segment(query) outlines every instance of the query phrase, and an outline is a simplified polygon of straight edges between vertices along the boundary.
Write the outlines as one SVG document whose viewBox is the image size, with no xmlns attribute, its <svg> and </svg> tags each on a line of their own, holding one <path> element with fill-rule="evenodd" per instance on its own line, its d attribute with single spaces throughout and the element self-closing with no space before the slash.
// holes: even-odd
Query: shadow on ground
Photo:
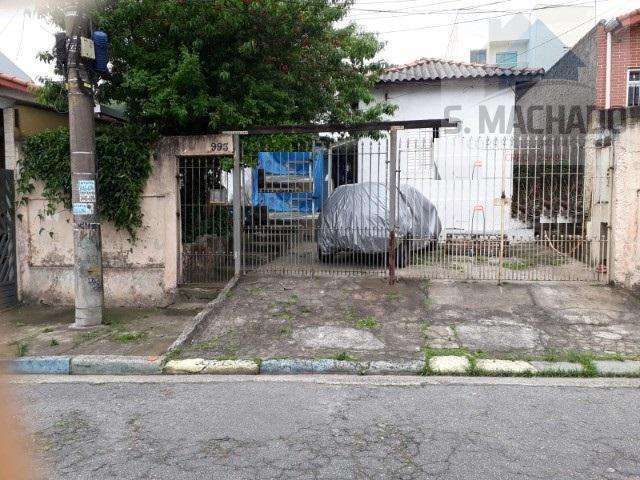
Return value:
<svg viewBox="0 0 640 480">
<path fill-rule="evenodd" d="M 583 283 L 518 283 L 502 285 L 457 281 L 422 281 L 406 279 L 391 287 L 382 278 L 308 278 L 248 277 L 241 281 L 193 341 L 181 353 L 181 357 L 226 358 L 329 358 L 367 360 L 419 360 L 426 349 L 454 349 L 506 358 L 555 358 L 569 351 L 587 352 L 603 356 L 620 355 L 635 357 L 640 355 L 640 301 L 625 291 L 606 286 Z"/>
</svg>

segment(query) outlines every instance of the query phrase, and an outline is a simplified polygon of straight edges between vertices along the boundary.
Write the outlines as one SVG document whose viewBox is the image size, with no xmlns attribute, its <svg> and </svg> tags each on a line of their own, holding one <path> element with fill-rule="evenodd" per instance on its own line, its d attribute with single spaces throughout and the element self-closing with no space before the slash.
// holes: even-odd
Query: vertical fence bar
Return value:
<svg viewBox="0 0 640 480">
<path fill-rule="evenodd" d="M 398 127 L 391 127 L 390 131 L 389 158 L 389 167 L 388 171 L 389 179 L 389 232 L 388 262 L 389 274 L 389 282 L 392 286 L 396 281 L 396 234 L 397 218 L 396 213 L 397 187 L 396 183 L 397 173 L 397 165 Z"/>
<path fill-rule="evenodd" d="M 503 146 L 501 158 L 501 194 L 499 202 L 500 202 L 500 230 L 499 257 L 498 280 L 498 285 L 502 285 L 504 272 L 505 242 L 505 208 L 507 200 L 505 189 L 505 177 L 506 173 L 505 169 L 506 165 L 505 154 L 506 141 L 503 138 Z M 494 153 L 494 166 L 496 161 L 496 153 Z M 519 206 L 519 193 L 518 195 L 518 208 Z M 513 169 L 513 165 L 509 166 Z"/>
<path fill-rule="evenodd" d="M 241 156 L 240 147 L 240 138 L 238 134 L 233 134 L 233 141 L 234 160 L 233 169 L 233 247 L 234 269 L 234 275 L 238 277 L 241 273 L 242 264 L 241 251 L 242 229 L 241 222 L 242 222 L 241 191 L 241 173 L 240 160 Z"/>
</svg>

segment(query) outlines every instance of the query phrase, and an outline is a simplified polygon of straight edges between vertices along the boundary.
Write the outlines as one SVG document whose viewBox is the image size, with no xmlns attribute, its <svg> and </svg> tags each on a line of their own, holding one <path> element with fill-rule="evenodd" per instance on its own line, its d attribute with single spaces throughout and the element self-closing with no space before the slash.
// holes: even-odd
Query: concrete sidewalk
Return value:
<svg viewBox="0 0 640 480">
<path fill-rule="evenodd" d="M 377 361 L 423 361 L 425 353 L 438 354 L 449 352 L 510 359 L 574 360 L 577 355 L 589 355 L 593 358 L 636 358 L 640 356 L 640 301 L 630 293 L 607 286 L 583 283 L 526 283 L 502 285 L 456 281 L 421 281 L 403 280 L 391 288 L 383 278 L 278 278 L 250 277 L 243 279 L 179 355 L 183 358 L 221 359 L 226 358 L 332 358 L 340 360 Z"/>
<path fill-rule="evenodd" d="M 114 308 L 106 310 L 104 316 L 105 324 L 97 328 L 80 331 L 68 328 L 73 324 L 74 312 L 73 308 L 42 305 L 20 306 L 0 314 L 0 359 L 5 358 L 32 356 L 121 355 L 162 355 L 201 308 L 187 304 L 185 309 L 178 305 L 168 308 Z"/>
</svg>

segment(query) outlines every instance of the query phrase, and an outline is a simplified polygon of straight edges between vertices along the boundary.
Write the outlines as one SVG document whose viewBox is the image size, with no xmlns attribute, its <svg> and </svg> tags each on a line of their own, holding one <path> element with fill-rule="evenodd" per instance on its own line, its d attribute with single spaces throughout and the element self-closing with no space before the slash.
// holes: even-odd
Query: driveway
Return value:
<svg viewBox="0 0 640 480">
<path fill-rule="evenodd" d="M 566 358 L 570 352 L 588 353 L 598 357 L 636 357 L 640 355 L 640 301 L 628 292 L 603 285 L 583 283 L 514 283 L 498 286 L 494 284 L 459 281 L 425 281 L 404 279 L 392 287 L 383 278 L 301 278 L 256 276 L 244 278 L 205 325 L 181 355 L 188 357 L 221 358 L 328 358 L 368 360 L 422 360 L 425 350 L 455 349 L 481 356 L 485 354 L 505 358 L 537 358 L 555 360 Z"/>
</svg>

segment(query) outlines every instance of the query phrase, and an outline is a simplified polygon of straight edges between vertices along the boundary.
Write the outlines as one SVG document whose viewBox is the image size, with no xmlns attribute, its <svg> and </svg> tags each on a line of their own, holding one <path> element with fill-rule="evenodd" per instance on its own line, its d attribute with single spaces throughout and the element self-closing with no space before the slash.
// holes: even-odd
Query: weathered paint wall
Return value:
<svg viewBox="0 0 640 480">
<path fill-rule="evenodd" d="M 156 152 L 152 157 L 153 171 L 144 191 L 142 202 L 143 226 L 139 232 L 139 240 L 133 245 L 126 232 L 118 231 L 110 224 L 102 223 L 103 256 L 106 305 L 111 306 L 145 306 L 166 305 L 172 301 L 177 284 L 178 246 L 177 215 L 178 208 L 177 165 L 175 156 L 164 158 Z M 17 234 L 18 268 L 20 275 L 19 288 L 23 300 L 60 304 L 72 304 L 74 296 L 73 255 L 73 234 L 72 217 L 69 211 L 62 211 L 50 217 L 41 215 L 47 201 L 37 193 L 28 197 L 28 204 L 18 209 Z"/>
<path fill-rule="evenodd" d="M 622 128 L 613 145 L 613 155 L 614 175 L 612 197 L 612 232 L 611 236 L 612 278 L 615 282 L 630 288 L 640 288 L 640 115 L 629 119 L 626 126 Z"/>
<path fill-rule="evenodd" d="M 15 127 L 15 132 L 16 140 L 21 140 L 26 137 L 48 129 L 64 127 L 68 126 L 68 115 L 41 108 L 37 108 L 29 106 L 20 105 L 15 107 L 15 114 L 16 118 Z"/>
<path fill-rule="evenodd" d="M 611 124 L 610 120 L 603 124 L 600 116 L 601 112 L 594 116 L 592 126 L 592 137 L 588 140 L 591 145 L 587 150 L 585 178 L 590 180 L 585 191 L 585 199 L 590 199 L 591 221 L 587 226 L 590 238 L 597 238 L 602 230 L 602 224 L 609 225 L 607 249 L 609 254 L 608 267 L 610 280 L 627 288 L 640 289 L 640 108 L 604 111 L 605 117 L 618 117 L 623 111 L 627 118 L 623 124 L 616 127 L 613 135 L 604 127 Z M 591 254 L 592 261 L 599 263 L 599 259 L 603 254 L 597 243 L 592 243 Z M 600 146 L 595 143 L 610 137 L 612 141 Z"/>
</svg>

